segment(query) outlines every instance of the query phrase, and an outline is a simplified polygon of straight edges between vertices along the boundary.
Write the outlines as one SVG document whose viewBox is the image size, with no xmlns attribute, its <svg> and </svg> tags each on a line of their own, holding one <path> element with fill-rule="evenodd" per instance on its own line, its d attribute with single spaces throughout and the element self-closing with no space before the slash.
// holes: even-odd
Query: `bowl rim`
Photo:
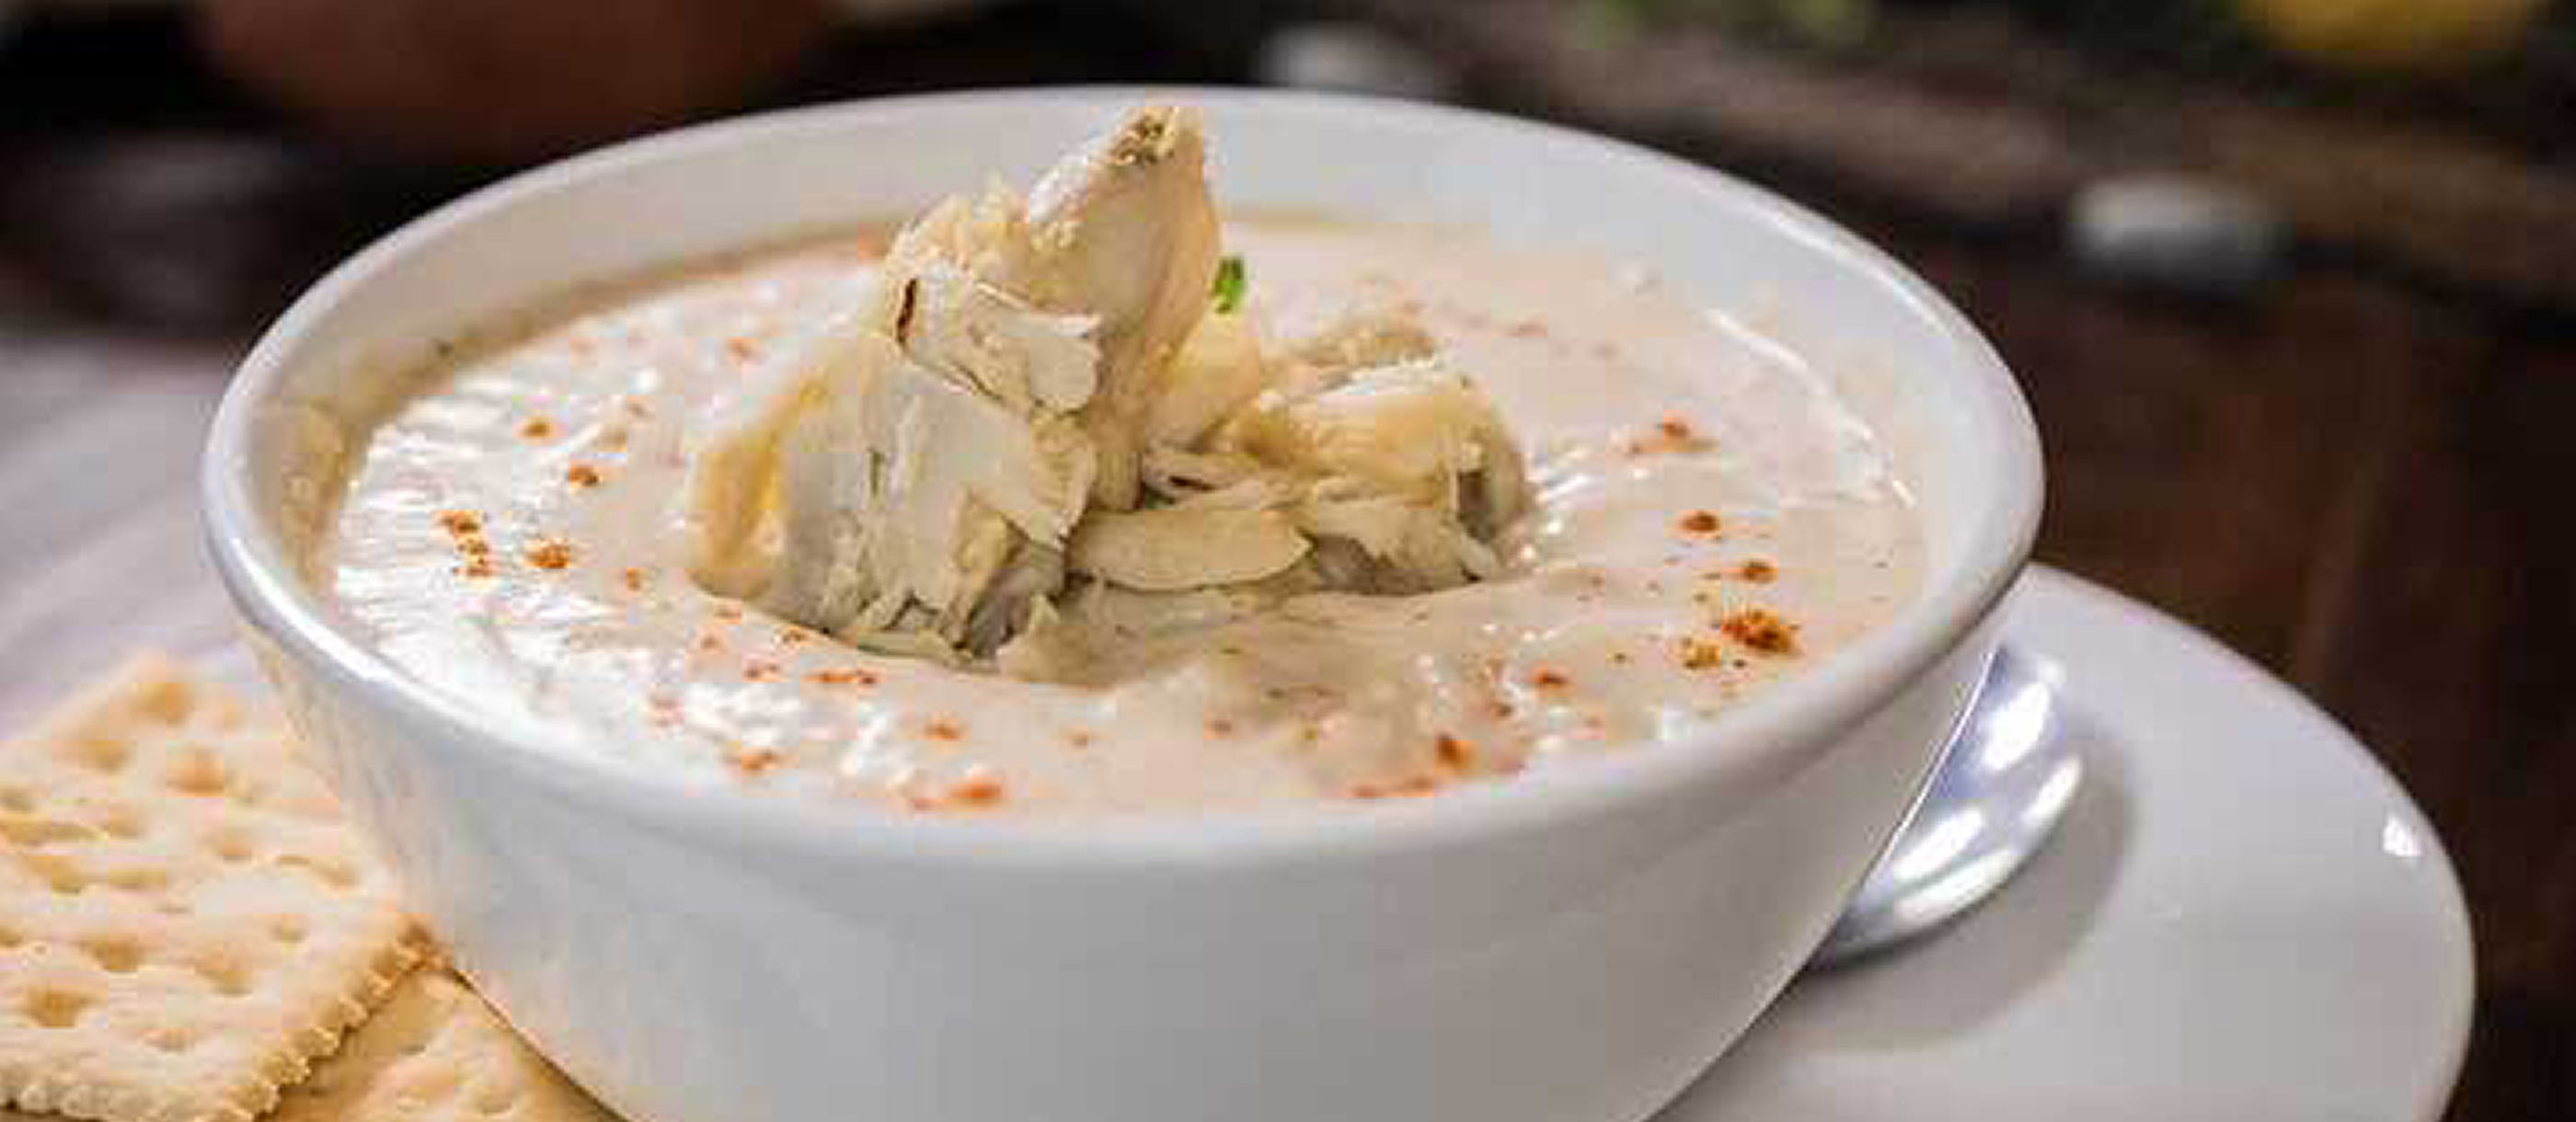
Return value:
<svg viewBox="0 0 2576 1122">
<path fill-rule="evenodd" d="M 868 852 L 1012 866 L 1113 865 L 1170 870 L 1267 860 L 1364 856 L 1392 848 L 1456 845 L 1611 811 L 1676 785 L 1803 763 L 1781 756 L 1817 754 L 1954 649 L 2009 591 L 2035 536 L 2045 487 L 2037 431 L 2017 384 L 1988 341 L 1928 284 L 1876 247 L 1801 206 L 1723 172 L 1640 146 L 1571 128 L 1454 106 L 1332 93 L 1189 86 L 1088 85 L 949 92 L 866 99 L 724 119 L 629 140 L 515 174 L 450 201 L 384 235 L 318 280 L 272 323 L 241 362 L 211 425 L 199 479 L 207 549 L 240 614 L 292 657 L 437 735 L 443 749 L 629 824 L 820 853 Z M 1842 650 L 1726 708 L 1693 740 L 1654 751 L 1617 753 L 1505 782 L 1467 785 L 1432 798 L 1351 805 L 1320 801 L 1225 812 L 961 820 L 862 813 L 683 777 L 582 751 L 572 737 L 509 728 L 403 670 L 334 617 L 252 495 L 251 432 L 303 341 L 377 274 L 449 233 L 532 195 L 803 131 L 825 136 L 856 121 L 937 110 L 1113 109 L 1149 99 L 1178 99 L 1228 111 L 1326 118 L 1361 127 L 1392 118 L 1415 126 L 1484 131 L 1494 140 L 1649 172 L 1708 199 L 1731 220 L 1766 222 L 1892 296 L 1947 344 L 1954 392 L 1981 417 L 2003 485 L 1968 527 L 1961 562 L 1888 621 Z"/>
</svg>

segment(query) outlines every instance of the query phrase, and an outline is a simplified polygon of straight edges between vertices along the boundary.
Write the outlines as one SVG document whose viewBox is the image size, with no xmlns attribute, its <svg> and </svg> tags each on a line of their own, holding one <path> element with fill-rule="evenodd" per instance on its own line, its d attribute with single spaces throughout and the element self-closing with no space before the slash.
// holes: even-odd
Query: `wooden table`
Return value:
<svg viewBox="0 0 2576 1122">
<path fill-rule="evenodd" d="M 2476 1034 L 2451 1118 L 2459 1122 L 2576 1117 L 2576 533 L 2576 322 L 2325 267 L 2304 267 L 2244 303 L 2189 303 L 2106 288 L 2075 277 L 2048 238 L 1947 221 L 1809 177 L 1797 191 L 1922 270 L 1985 328 L 2022 378 L 2046 437 L 2052 496 L 2039 556 L 2142 598 L 2201 626 L 2306 691 L 2374 747 L 2444 832 L 2472 903 L 2481 975 Z M 76 438 L 139 451 L 129 473 L 66 478 L 61 488 L 0 475 L 0 503 L 85 525 L 132 505 L 187 501 L 133 481 L 184 475 L 195 426 L 243 336 L 239 325 L 158 341 L 125 322 L 61 308 L 55 270 L 10 254 L 42 239 L 0 228 L 0 469 Z M 844 50 L 799 96 L 1014 79 L 1221 78 L 1240 73 L 1243 16 L 1228 16 L 1219 40 L 1119 17 L 1103 24 L 1042 4 L 1034 17 L 935 26 Z M 78 580 L 79 564 L 39 564 L 0 558 L 0 638 L 77 624 L 37 612 L 36 579 Z M 184 597 L 159 626 L 183 646 L 221 631 L 220 615 Z M 54 150 L 61 132 L 0 135 L 0 157 Z M 52 665 L 12 669 L 11 686 L 33 688 L 74 672 Z M 308 249 L 316 262 L 346 243 L 345 230 Z M 1766 179 L 1778 169 L 1730 158 L 1733 168 Z M 195 96 L 182 78 L 168 100 Z"/>
</svg>

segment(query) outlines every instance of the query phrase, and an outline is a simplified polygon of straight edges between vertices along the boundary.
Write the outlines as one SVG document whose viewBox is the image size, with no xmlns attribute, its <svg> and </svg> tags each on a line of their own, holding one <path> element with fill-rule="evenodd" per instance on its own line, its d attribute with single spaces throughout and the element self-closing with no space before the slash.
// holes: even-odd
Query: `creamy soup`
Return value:
<svg viewBox="0 0 2576 1122">
<path fill-rule="evenodd" d="M 1923 550 L 1911 503 L 1873 431 L 1797 353 L 1615 261 L 1496 243 L 1472 232 L 1283 220 L 1229 222 L 1223 243 L 1246 264 L 1248 305 L 1270 335 L 1290 339 L 1361 300 L 1404 310 L 1492 400 L 1528 455 L 1531 506 L 1495 540 L 1501 573 L 1419 596 L 1316 593 L 1199 627 L 1161 627 L 1096 647 L 1077 671 L 1052 682 L 852 647 L 703 588 L 691 575 L 684 500 L 694 433 L 741 395 L 771 351 L 867 291 L 883 239 L 857 234 L 710 263 L 631 283 L 442 358 L 350 457 L 339 512 L 311 558 L 317 578 L 391 659 L 433 686 L 519 721 L 559 727 L 585 751 L 726 784 L 909 814 L 1193 813 L 1284 802 L 1413 796 L 1621 752 L 1671 751 L 1742 696 L 1825 657 L 1886 620 L 1914 594 Z"/>
</svg>

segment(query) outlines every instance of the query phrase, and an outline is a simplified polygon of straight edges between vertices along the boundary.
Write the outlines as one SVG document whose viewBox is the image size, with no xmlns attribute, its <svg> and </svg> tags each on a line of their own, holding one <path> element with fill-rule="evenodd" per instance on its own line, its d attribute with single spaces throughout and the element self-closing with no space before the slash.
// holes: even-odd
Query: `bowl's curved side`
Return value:
<svg viewBox="0 0 2576 1122">
<path fill-rule="evenodd" d="M 603 817 L 500 774 L 379 696 L 326 681 L 327 669 L 269 649 L 264 659 L 420 913 L 490 1000 L 564 1069 L 625 1115 L 681 1122 L 800 1122 L 862 1104 L 886 1122 L 1145 1122 L 1478 1119 L 1501 1122 L 1644 1118 L 1688 1084 L 1793 976 L 1897 820 L 1994 645 L 1986 626 L 1886 706 L 1782 774 L 1680 786 L 1635 802 L 1626 812 L 1462 848 L 1412 848 L 1263 867 L 964 868 L 783 849 L 750 835 L 665 830 Z"/>
<path fill-rule="evenodd" d="M 1127 101 L 1172 91 L 1087 91 L 901 99 L 687 131 L 569 162 L 462 201 L 381 242 L 315 288 L 259 343 L 220 413 L 206 462 L 209 541 L 272 678 L 419 908 L 510 1018 L 616 1107 L 670 1121 L 804 1119 L 861 1100 L 886 1119 L 1415 1118 L 1433 1110 L 1511 1120 L 1642 1116 L 1724 1046 L 1792 973 L 1903 813 L 1992 647 L 1991 612 L 2027 548 L 2039 501 L 2036 444 L 2008 374 L 1954 312 L 1873 250 L 1765 194 L 1620 144 L 1457 111 L 1298 95 L 1195 92 L 1229 147 L 1218 170 L 1233 198 L 1479 223 L 1534 237 L 1584 231 L 1600 248 L 1632 250 L 1700 290 L 1814 308 L 1923 367 L 1932 478 L 1950 517 L 1923 602 L 1857 649 L 1751 700 L 1704 743 L 1363 812 L 1320 809 L 1249 820 L 1009 825 L 853 820 L 728 791 L 688 791 L 492 722 L 400 673 L 330 615 L 293 564 L 288 513 L 313 486 L 303 409 L 348 412 L 351 387 L 458 327 L 569 285 L 685 255 L 898 209 L 985 174 L 990 152 L 1032 165 Z"/>
</svg>

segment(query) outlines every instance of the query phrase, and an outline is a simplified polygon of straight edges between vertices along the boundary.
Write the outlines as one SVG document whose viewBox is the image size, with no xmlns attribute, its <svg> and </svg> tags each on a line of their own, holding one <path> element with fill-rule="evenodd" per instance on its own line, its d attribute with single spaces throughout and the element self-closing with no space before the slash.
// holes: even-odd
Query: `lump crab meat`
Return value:
<svg viewBox="0 0 2576 1122">
<path fill-rule="evenodd" d="M 1309 591 L 1418 592 L 1497 574 L 1492 539 L 1528 502 L 1519 452 L 1470 378 L 1446 365 L 1419 324 L 1384 311 L 1353 313 L 1310 338 L 1269 345 L 1249 309 L 1211 306 L 1220 250 L 1199 119 L 1186 108 L 1143 108 L 1051 168 L 1025 200 L 1003 185 L 938 204 L 898 235 L 863 306 L 809 327 L 707 431 L 694 454 L 686 499 L 695 577 L 707 587 L 860 646 L 956 661 L 992 660 L 1011 672 L 1062 664 L 1043 650 L 1079 647 L 1087 617 L 1115 606 L 1119 619 L 1201 619 L 1213 604 L 1241 612 Z M 1191 610 L 1154 611 L 1155 597 Z"/>
</svg>

